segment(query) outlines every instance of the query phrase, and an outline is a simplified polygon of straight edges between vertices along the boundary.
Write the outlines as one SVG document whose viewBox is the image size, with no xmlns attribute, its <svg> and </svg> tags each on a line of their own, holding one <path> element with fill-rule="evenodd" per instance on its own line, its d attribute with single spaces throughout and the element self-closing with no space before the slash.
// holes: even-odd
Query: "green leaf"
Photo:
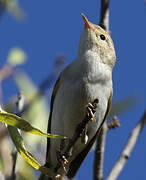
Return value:
<svg viewBox="0 0 146 180">
<path fill-rule="evenodd" d="M 7 60 L 9 64 L 17 66 L 15 65 L 18 65 L 23 64 L 26 60 L 27 59 L 27 55 L 26 54 L 22 49 L 18 48 L 12 48 L 9 53 L 8 58 Z"/>
<path fill-rule="evenodd" d="M 33 126 L 26 121 L 20 117 L 14 114 L 8 113 L 3 111 L 1 112 L 0 113 L 0 121 L 7 124 L 18 128 L 29 133 L 37 135 L 44 136 L 50 138 L 58 138 L 63 139 L 66 138 L 58 135 L 49 134 L 45 133 L 38 129 L 33 127 Z"/>
<path fill-rule="evenodd" d="M 27 151 L 22 137 L 20 133 L 17 128 L 10 126 L 8 126 L 8 130 L 14 144 L 18 152 L 19 152 L 22 157 L 23 158 L 24 158 L 26 162 L 34 168 L 38 170 L 39 170 L 45 174 L 51 175 L 52 173 L 49 169 L 45 167 L 40 165 L 40 164 L 31 153 Z"/>
</svg>

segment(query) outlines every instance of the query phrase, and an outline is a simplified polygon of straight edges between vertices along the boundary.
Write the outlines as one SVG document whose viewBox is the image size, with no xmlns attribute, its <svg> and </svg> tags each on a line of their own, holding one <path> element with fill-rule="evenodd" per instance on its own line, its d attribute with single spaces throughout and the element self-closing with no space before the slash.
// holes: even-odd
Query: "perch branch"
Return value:
<svg viewBox="0 0 146 180">
<path fill-rule="evenodd" d="M 104 124 L 101 130 L 97 141 L 95 153 L 94 162 L 94 172 L 93 176 L 94 175 L 93 179 L 96 180 L 102 180 L 103 178 L 103 166 L 104 156 L 106 137 L 108 129 L 107 124 L 108 123 L 104 123 Z"/>
<path fill-rule="evenodd" d="M 64 157 L 65 157 L 66 162 L 71 155 L 72 150 L 74 146 L 77 141 L 81 136 L 82 135 L 84 130 L 85 130 L 88 123 L 93 120 L 93 116 L 98 103 L 98 99 L 96 99 L 91 103 L 90 103 L 87 105 L 85 118 L 83 119 L 81 123 L 78 124 L 76 128 L 73 136 L 70 140 L 68 145 L 64 153 L 62 154 L 60 151 L 61 156 Z M 60 167 L 59 165 L 58 170 Z"/>
<path fill-rule="evenodd" d="M 109 176 L 105 179 L 110 180 L 116 180 L 120 174 L 124 167 L 132 152 L 132 150 L 133 150 L 140 135 L 146 123 L 146 109 L 141 119 L 134 129 L 133 129 L 129 138 L 125 147 L 118 160 L 117 161 L 109 174 Z"/>
<path fill-rule="evenodd" d="M 72 149 L 77 141 L 81 136 L 83 132 L 86 127 L 86 126 L 93 117 L 90 112 L 90 108 L 91 107 L 87 106 L 86 113 L 85 117 L 82 122 L 78 124 L 74 134 L 71 140 L 70 141 L 70 142 L 67 148 L 65 153 L 65 157 L 69 157 L 69 154 L 71 153 L 69 153 Z M 95 99 L 92 104 L 94 108 L 95 109 L 98 103 L 98 99 Z M 96 112 L 92 110 L 94 114 Z"/>
<path fill-rule="evenodd" d="M 104 151 L 106 142 L 106 138 L 107 130 L 108 129 L 107 126 L 106 122 L 105 122 L 103 127 L 102 128 L 96 143 L 96 148 L 94 161 L 93 176 L 94 180 L 102 180 L 103 178 L 103 169 L 104 155 Z M 99 25 L 104 29 L 108 31 L 109 29 L 109 0 L 101 0 L 101 6 L 100 17 L 100 21 Z"/>
<path fill-rule="evenodd" d="M 72 137 L 69 141 L 69 142 L 65 151 L 63 153 L 62 150 L 61 146 L 60 149 L 57 153 L 58 162 L 58 166 L 56 167 L 57 171 L 61 170 L 61 171 L 65 172 L 65 166 L 68 162 L 68 159 L 71 155 L 72 150 L 74 146 L 77 141 L 81 136 L 82 135 L 84 130 L 85 130 L 88 123 L 93 120 L 93 116 L 95 112 L 95 108 L 96 108 L 98 103 L 98 99 L 95 99 L 93 102 L 88 104 L 86 108 L 86 112 L 85 117 L 81 122 L 81 123 L 78 124 Z M 54 177 L 60 180 L 64 179 L 62 178 L 64 177 L 60 174 L 56 174 L 58 175 Z M 44 180 L 47 178 L 42 174 L 39 179 L 40 180 Z"/>
</svg>

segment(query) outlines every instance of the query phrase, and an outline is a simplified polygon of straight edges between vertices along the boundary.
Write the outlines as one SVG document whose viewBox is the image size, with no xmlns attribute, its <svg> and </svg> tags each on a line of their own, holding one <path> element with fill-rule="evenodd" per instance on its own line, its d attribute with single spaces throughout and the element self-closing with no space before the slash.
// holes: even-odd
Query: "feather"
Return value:
<svg viewBox="0 0 146 180">
<path fill-rule="evenodd" d="M 83 151 L 79 153 L 77 157 L 70 163 L 68 172 L 67 173 L 67 177 L 69 178 L 73 178 L 76 174 L 81 165 L 84 160 L 86 156 L 90 150 L 96 139 L 96 137 L 97 139 L 100 132 L 101 127 L 102 128 L 103 123 L 104 123 L 107 116 L 110 110 L 112 102 L 112 92 L 111 92 L 108 102 L 107 109 L 103 120 L 101 124 L 96 133 L 90 141 L 87 146 Z"/>
<path fill-rule="evenodd" d="M 61 83 L 60 84 L 61 75 L 61 73 L 57 80 L 55 84 L 51 98 L 50 107 L 50 112 L 48 124 L 47 133 L 51 133 L 51 124 L 52 118 L 53 106 L 55 98 Z M 50 166 L 50 161 L 49 163 L 50 158 L 49 157 L 50 143 L 50 138 L 47 138 L 47 145 L 46 158 L 46 162 L 45 166 L 48 167 Z"/>
</svg>

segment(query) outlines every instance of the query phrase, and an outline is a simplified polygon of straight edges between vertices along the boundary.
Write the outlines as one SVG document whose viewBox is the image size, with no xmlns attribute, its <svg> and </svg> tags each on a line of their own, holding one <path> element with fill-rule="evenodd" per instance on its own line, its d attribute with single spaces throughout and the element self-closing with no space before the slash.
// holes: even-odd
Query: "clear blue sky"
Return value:
<svg viewBox="0 0 146 180">
<path fill-rule="evenodd" d="M 53 67 L 54 58 L 59 55 L 63 55 L 67 57 L 67 61 L 71 62 L 76 56 L 80 34 L 82 30 L 83 24 L 79 13 L 84 13 L 89 19 L 93 23 L 97 24 L 99 19 L 99 9 L 100 5 L 98 0 L 87 1 L 83 0 L 73 1 L 64 0 L 60 1 L 56 0 L 50 1 L 45 0 L 29 1 L 22 0 L 20 4 L 26 13 L 27 17 L 25 21 L 23 22 L 16 21 L 12 16 L 6 13 L 0 21 L 0 67 L 4 63 L 8 52 L 12 47 L 17 46 L 21 47 L 28 55 L 28 60 L 27 64 L 21 67 L 26 70 L 36 84 L 39 84 L 51 71 Z M 117 53 L 117 63 L 113 73 L 114 85 L 114 103 L 128 96 L 135 95 L 139 98 L 139 103 L 131 109 L 120 116 L 121 122 L 121 128 L 109 132 L 107 143 L 105 161 L 105 176 L 106 176 L 116 160 L 123 147 L 130 132 L 140 118 L 145 108 L 146 102 L 146 5 L 144 0 L 138 1 L 117 1 L 111 0 L 110 11 L 111 9 L 110 23 L 110 27 Z M 145 167 L 146 165 L 146 143 L 145 139 L 146 135 L 146 128 L 141 135 L 138 143 L 124 170 L 118 180 L 125 180 L 130 179 L 134 180 L 141 179 L 141 180 L 146 179 Z M 90 180 L 91 179 L 93 153 L 90 154 L 77 175 L 77 179 Z M 4 95 L 6 99 L 12 94 L 15 93 L 15 89 L 10 91 L 11 83 L 10 85 L 5 87 Z"/>
</svg>

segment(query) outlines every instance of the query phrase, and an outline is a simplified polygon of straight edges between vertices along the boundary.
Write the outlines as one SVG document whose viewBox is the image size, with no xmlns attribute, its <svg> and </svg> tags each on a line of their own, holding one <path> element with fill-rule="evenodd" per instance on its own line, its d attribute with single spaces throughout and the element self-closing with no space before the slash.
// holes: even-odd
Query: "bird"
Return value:
<svg viewBox="0 0 146 180">
<path fill-rule="evenodd" d="M 95 110 L 95 122 L 89 122 L 87 126 L 86 133 L 84 142 L 81 137 L 78 139 L 73 148 L 72 153 L 70 157 L 66 166 L 66 176 L 71 179 L 75 176 L 80 166 L 97 138 L 99 130 L 103 124 L 109 112 L 112 102 L 113 91 L 112 72 L 114 66 L 116 61 L 116 54 L 113 41 L 109 33 L 101 27 L 90 22 L 84 14 L 81 14 L 83 20 L 84 26 L 83 30 L 81 34 L 77 55 L 74 61 L 70 64 L 61 72 L 59 77 L 55 84 L 52 94 L 50 106 L 50 112 L 48 126 L 48 133 L 52 133 L 61 135 L 65 136 L 69 139 L 72 137 L 78 124 L 82 121 L 85 116 L 86 111 L 86 107 L 89 102 L 92 102 L 96 99 L 98 99 L 98 103 Z M 61 140 L 57 139 L 47 139 L 47 147 L 46 162 L 45 166 L 51 169 L 54 173 L 58 173 L 57 168 L 58 163 L 57 152 L 61 145 Z M 63 143 L 63 149 L 67 147 L 68 140 Z M 47 177 L 48 180 L 54 180 L 55 178 Z"/>
</svg>

